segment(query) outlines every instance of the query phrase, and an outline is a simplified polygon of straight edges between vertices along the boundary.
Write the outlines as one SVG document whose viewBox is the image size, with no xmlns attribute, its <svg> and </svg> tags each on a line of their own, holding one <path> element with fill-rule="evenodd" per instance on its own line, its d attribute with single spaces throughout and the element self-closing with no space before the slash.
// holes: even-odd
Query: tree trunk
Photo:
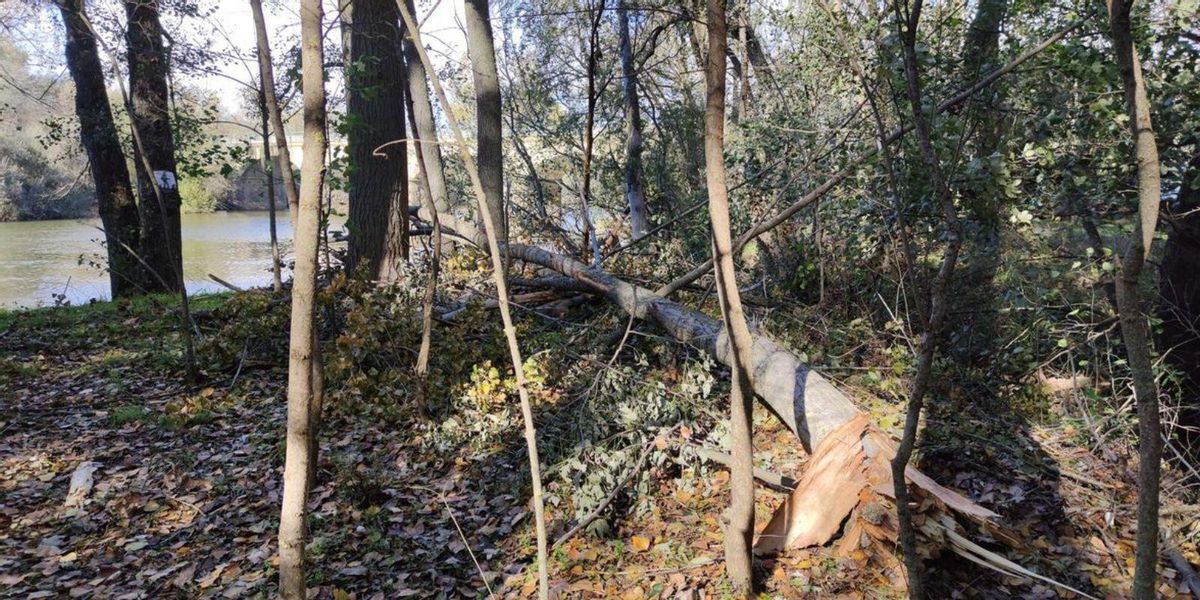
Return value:
<svg viewBox="0 0 1200 600">
<path fill-rule="evenodd" d="M 131 187 L 128 169 L 120 144 L 109 103 L 96 41 L 87 22 L 83 0 L 59 0 L 58 5 L 66 30 L 65 53 L 68 67 L 75 85 L 75 111 L 80 124 L 81 142 L 87 154 L 105 235 L 111 295 L 114 299 L 138 295 L 145 284 L 145 274 L 136 254 L 140 245 L 140 230 L 137 204 Z"/>
<path fill-rule="evenodd" d="M 599 30 L 605 6 L 604 0 L 597 7 L 594 1 L 589 0 L 589 27 L 588 50 L 586 70 L 587 86 L 587 106 L 584 129 L 582 168 L 582 188 L 581 205 L 584 228 L 583 244 L 580 249 L 585 257 L 590 247 L 593 262 L 599 264 L 599 241 L 590 216 L 592 169 L 592 162 L 594 151 L 594 126 L 596 106 L 596 72 L 599 55 Z"/>
<path fill-rule="evenodd" d="M 1110 0 L 1108 4 L 1112 41 L 1121 76 L 1133 140 L 1138 183 L 1138 211 L 1125 253 L 1119 257 L 1119 275 L 1116 282 L 1119 317 L 1132 379 L 1139 423 L 1139 459 L 1138 474 L 1137 545 L 1133 590 L 1134 598 L 1148 600 L 1156 597 L 1159 530 L 1158 520 L 1162 446 L 1157 383 L 1153 372 L 1149 328 L 1140 293 L 1143 269 L 1150 252 L 1161 198 L 1160 166 L 1152 122 L 1138 54 L 1133 44 L 1130 19 L 1131 1 Z"/>
<path fill-rule="evenodd" d="M 506 244 L 508 239 L 508 228 L 502 195 L 503 185 L 502 113 L 501 96 L 488 0 L 466 0 L 464 3 L 468 50 L 474 81 L 477 111 L 477 160 L 479 173 L 487 199 L 487 204 L 492 213 L 492 221 L 496 224 L 498 240 Z"/>
<path fill-rule="evenodd" d="M 304 124 L 304 153 L 299 210 L 296 215 L 296 228 L 294 239 L 296 262 L 293 287 L 289 343 L 288 411 L 283 493 L 279 534 L 280 570 L 280 595 L 289 600 L 303 600 L 306 596 L 306 575 L 304 566 L 306 499 L 310 483 L 314 428 L 316 417 L 311 411 L 316 392 L 322 385 L 314 323 L 317 263 L 321 194 L 325 172 L 324 160 L 326 151 L 324 70 L 321 28 L 322 12 L 321 0 L 301 0 L 301 47 Z"/>
<path fill-rule="evenodd" d="M 967 330 L 966 341 L 959 347 L 947 351 L 969 365 L 989 360 L 998 334 L 997 325 L 999 292 L 995 288 L 995 278 L 1001 263 L 1001 247 L 1000 232 L 1005 207 L 1003 193 L 998 191 L 995 181 L 1004 177 L 1003 172 L 996 172 L 990 167 L 1003 160 L 1002 144 L 1006 123 L 1002 107 L 1002 89 L 997 86 L 969 103 L 965 115 L 970 124 L 966 129 L 976 131 L 965 151 L 985 165 L 984 173 L 966 180 L 960 189 L 964 202 L 979 230 L 964 242 L 964 272 L 968 274 L 956 287 L 954 312 L 970 313 L 970 322 L 963 325 Z M 962 83 L 967 84 L 998 67 L 999 35 L 1007 14 L 1008 0 L 981 0 L 967 31 L 962 53 Z"/>
<path fill-rule="evenodd" d="M 1159 279 L 1161 302 L 1158 314 L 1164 323 L 1159 347 L 1170 350 L 1167 360 L 1185 375 L 1179 425 L 1188 447 L 1200 447 L 1200 435 L 1194 433 L 1200 425 L 1200 329 L 1200 273 L 1200 144 L 1185 169 L 1177 200 L 1169 209 L 1169 230 Z"/>
<path fill-rule="evenodd" d="M 266 178 L 265 185 L 265 192 L 267 196 L 269 216 L 269 231 L 272 259 L 273 291 L 278 294 L 282 289 L 282 266 L 277 234 L 276 195 L 274 182 L 275 174 L 270 149 L 271 144 L 269 126 L 269 116 L 264 91 L 266 86 L 271 84 L 265 81 L 260 81 L 258 98 L 262 131 L 263 156 L 261 162 L 263 171 Z"/>
<path fill-rule="evenodd" d="M 419 55 L 419 51 L 413 40 L 413 32 L 407 32 L 404 38 L 404 57 L 407 68 L 408 90 L 407 96 L 411 102 L 411 111 L 416 130 L 415 134 L 419 145 L 419 153 L 422 160 L 433 206 L 438 213 L 446 214 L 450 213 L 450 204 L 443 161 L 438 139 L 428 85 L 428 75 Z M 412 0 L 404 0 L 410 13 L 414 12 Z"/>
<path fill-rule="evenodd" d="M 297 189 L 285 130 L 274 84 L 273 66 L 269 40 L 261 4 L 261 0 L 249 0 L 255 24 L 257 51 L 261 81 L 271 128 L 274 132 L 277 159 L 288 205 L 289 214 L 294 226 L 299 202 L 299 193 Z"/>
<path fill-rule="evenodd" d="M 628 4 L 626 0 L 619 0 L 618 12 L 619 49 L 624 82 L 626 123 L 626 137 L 624 174 L 626 199 L 628 204 L 633 239 L 642 238 L 650 228 L 648 219 L 643 182 L 642 165 L 643 131 L 639 99 L 637 67 L 634 62 L 628 12 Z"/>
<path fill-rule="evenodd" d="M 721 311 L 732 349 L 733 379 L 730 401 L 731 407 L 730 441 L 731 451 L 730 478 L 731 499 L 725 534 L 726 571 L 736 597 L 752 598 L 752 548 L 754 529 L 753 431 L 753 386 L 750 375 L 752 338 L 742 309 L 734 264 L 723 144 L 724 136 L 727 32 L 725 0 L 707 0 L 708 58 L 706 73 L 705 146 L 707 190 L 712 232 L 713 259 Z"/>
<path fill-rule="evenodd" d="M 407 217 L 407 145 L 405 141 L 404 96 L 405 79 L 401 48 L 402 33 L 394 0 L 355 0 L 350 28 L 350 62 L 347 66 L 347 140 L 350 165 L 348 170 L 349 200 L 347 270 L 353 272 L 365 263 L 371 280 L 390 282 L 398 278 L 398 267 L 408 256 Z"/>
<path fill-rule="evenodd" d="M 178 291 L 183 289 L 183 277 L 180 216 L 181 202 L 177 181 L 175 151 L 168 106 L 167 65 L 163 48 L 161 23 L 159 19 L 158 0 L 124 0 L 127 23 L 126 38 L 128 53 L 132 127 L 136 130 L 138 139 L 135 152 L 142 154 L 135 163 L 140 190 L 141 254 L 148 268 L 158 274 L 147 279 L 148 288 L 154 291 Z"/>
<path fill-rule="evenodd" d="M 905 474 L 915 446 L 921 411 L 931 381 L 933 364 L 947 311 L 947 292 L 952 281 L 961 242 L 961 233 L 954 200 L 932 142 L 931 127 L 923 107 L 920 68 L 916 51 L 917 32 L 922 6 L 922 0 L 916 0 L 905 15 L 895 4 L 897 30 L 903 45 L 903 60 L 907 94 L 921 158 L 929 179 L 929 184 L 940 205 L 946 242 L 942 262 L 929 290 L 929 319 L 921 339 L 917 364 L 912 383 L 901 441 L 892 462 L 892 474 L 897 510 L 899 537 L 908 574 L 909 594 L 913 600 L 925 600 L 924 583 Z"/>
</svg>

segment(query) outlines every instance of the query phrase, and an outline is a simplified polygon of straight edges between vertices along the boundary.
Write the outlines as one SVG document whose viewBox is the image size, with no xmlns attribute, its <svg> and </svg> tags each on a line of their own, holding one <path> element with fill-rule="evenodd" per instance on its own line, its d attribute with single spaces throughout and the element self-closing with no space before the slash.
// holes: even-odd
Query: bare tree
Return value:
<svg viewBox="0 0 1200 600">
<path fill-rule="evenodd" d="M 140 245 L 138 211 L 124 154 L 121 148 L 108 99 L 96 40 L 88 23 L 83 0 L 58 0 L 58 5 L 66 30 L 66 44 L 65 53 L 68 67 L 75 85 L 75 111 L 80 124 L 81 141 L 87 154 L 105 236 L 112 298 L 127 297 L 138 294 L 143 288 L 145 275 L 135 252 Z"/>
<path fill-rule="evenodd" d="M 713 262 L 726 336 L 733 350 L 730 435 L 731 454 L 730 475 L 731 500 L 725 534 L 726 572 L 738 597 L 752 598 L 752 547 L 754 528 L 753 430 L 752 339 L 743 311 L 735 271 L 724 158 L 724 135 L 727 33 L 725 0 L 707 0 L 708 61 L 706 76 L 705 147 L 708 200 L 712 232 Z"/>
<path fill-rule="evenodd" d="M 1150 254 L 1161 198 L 1160 164 L 1139 57 L 1132 38 L 1130 16 L 1132 0 L 1109 0 L 1108 5 L 1112 42 L 1121 77 L 1133 141 L 1138 184 L 1138 213 L 1124 253 L 1117 254 L 1119 274 L 1116 283 L 1116 293 L 1121 329 L 1133 383 L 1139 426 L 1138 504 L 1136 540 L 1137 544 L 1133 591 L 1134 597 L 1140 600 L 1156 598 L 1159 531 L 1159 496 L 1163 445 L 1159 411 L 1158 390 L 1152 366 L 1152 349 L 1148 322 L 1140 292 L 1144 267 Z"/>
<path fill-rule="evenodd" d="M 319 415 L 313 414 L 313 403 L 321 386 L 318 347 L 314 323 L 321 193 L 325 174 L 326 126 L 321 0 L 301 0 L 301 51 L 304 125 L 304 158 L 302 168 L 300 207 L 297 213 L 294 239 L 296 262 L 292 293 L 291 320 L 289 338 L 288 408 L 283 494 L 279 534 L 280 570 L 280 595 L 289 600 L 301 600 L 306 597 L 305 548 L 306 497 L 311 484 L 315 425 Z"/>
<path fill-rule="evenodd" d="M 923 0 L 915 0 L 911 5 L 907 2 L 894 4 L 897 31 L 901 40 L 907 94 L 921 158 L 933 193 L 939 204 L 946 242 L 940 267 L 929 289 L 929 317 L 921 337 L 916 368 L 911 385 L 902 437 L 891 467 L 896 502 L 900 540 L 908 575 L 910 597 L 916 600 L 925 598 L 924 582 L 909 502 L 906 470 L 914 450 L 921 411 L 929 386 L 940 334 L 947 312 L 946 293 L 952 280 L 961 243 L 961 232 L 953 195 L 945 177 L 931 138 L 931 127 L 923 105 L 920 70 L 916 50 L 917 34 Z"/>
<path fill-rule="evenodd" d="M 430 82 L 444 110 L 458 149 L 468 172 L 485 226 L 488 247 L 492 262 L 499 306 L 521 406 L 530 470 L 538 551 L 539 597 L 543 600 L 549 599 L 548 570 L 548 548 L 541 480 L 541 474 L 531 402 L 526 383 L 520 349 L 509 307 L 509 299 L 504 260 L 499 242 L 497 225 L 492 219 L 492 212 L 478 171 L 468 152 L 466 142 L 440 82 L 435 77 Z M 406 26 L 411 35 L 413 44 L 421 62 L 428 71 L 432 71 L 431 61 L 420 41 L 420 34 L 410 9 L 397 0 Z"/>
</svg>

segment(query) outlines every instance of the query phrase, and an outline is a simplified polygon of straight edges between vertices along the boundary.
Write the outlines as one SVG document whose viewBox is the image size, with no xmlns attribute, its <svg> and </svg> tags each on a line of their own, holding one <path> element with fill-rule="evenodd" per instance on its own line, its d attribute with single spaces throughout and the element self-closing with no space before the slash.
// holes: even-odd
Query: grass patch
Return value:
<svg viewBox="0 0 1200 600">
<path fill-rule="evenodd" d="M 138 405 L 123 405 L 114 408 L 108 417 L 110 424 L 115 427 L 119 427 L 136 422 L 144 422 L 149 420 L 150 413 L 144 406 Z"/>
</svg>

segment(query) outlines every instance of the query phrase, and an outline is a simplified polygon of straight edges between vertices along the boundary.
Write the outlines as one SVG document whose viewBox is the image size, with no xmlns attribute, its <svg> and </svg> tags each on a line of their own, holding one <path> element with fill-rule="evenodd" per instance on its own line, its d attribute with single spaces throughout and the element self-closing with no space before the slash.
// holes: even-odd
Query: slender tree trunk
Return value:
<svg viewBox="0 0 1200 600">
<path fill-rule="evenodd" d="M 925 599 L 924 582 L 913 523 L 905 472 L 914 450 L 923 402 L 928 391 L 939 338 L 947 312 L 946 293 L 952 280 L 961 242 L 961 233 L 954 200 L 933 145 L 930 123 L 923 107 L 920 68 L 916 51 L 917 32 L 923 0 L 916 0 L 904 15 L 899 5 L 894 5 L 898 32 L 903 45 L 903 59 L 908 99 L 921 157 L 932 189 L 940 205 L 946 241 L 942 262 L 929 291 L 929 321 L 922 335 L 917 365 L 912 384 L 901 441 L 892 463 L 892 474 L 896 501 L 900 540 L 908 575 L 910 597 L 916 600 Z"/>
<path fill-rule="evenodd" d="M 1158 517 L 1162 451 L 1163 445 L 1159 411 L 1158 390 L 1152 366 L 1152 349 L 1147 316 L 1144 312 L 1140 289 L 1144 267 L 1150 253 L 1161 199 L 1160 163 L 1139 57 L 1132 40 L 1130 17 L 1131 3 L 1124 0 L 1109 0 L 1108 5 L 1112 41 L 1121 76 L 1133 140 L 1138 183 L 1138 214 L 1125 253 L 1119 257 L 1119 274 L 1116 283 L 1119 317 L 1134 388 L 1139 425 L 1138 503 L 1136 540 L 1137 544 L 1133 590 L 1134 598 L 1148 600 L 1156 597 L 1159 532 Z"/>
<path fill-rule="evenodd" d="M 548 570 L 548 548 L 542 492 L 540 467 L 532 409 L 525 378 L 522 359 L 514 325 L 510 314 L 504 258 L 500 250 L 497 225 L 492 219 L 493 212 L 488 205 L 488 198 L 478 171 L 468 152 L 466 142 L 440 82 L 435 78 L 430 81 L 444 110 L 463 161 L 466 166 L 479 207 L 479 212 L 484 218 L 489 252 L 491 256 L 499 306 L 521 405 L 530 469 L 538 551 L 539 599 L 544 600 L 549 599 Z M 408 7 L 400 5 L 402 16 L 412 36 L 414 45 L 421 62 L 427 70 L 433 70 L 428 56 L 421 44 L 417 25 Z"/>
<path fill-rule="evenodd" d="M 442 229 L 437 209 L 424 212 L 432 224 L 430 269 L 422 305 L 422 335 L 415 370 L 417 378 L 417 388 L 415 394 L 415 402 L 419 411 L 426 416 L 431 414 L 428 398 L 428 377 L 432 338 L 433 313 L 442 251 Z M 406 94 L 406 111 L 411 129 L 414 133 L 415 142 L 413 146 L 417 161 L 421 206 L 429 206 L 432 202 L 428 176 L 423 155 L 424 148 L 419 135 L 413 108 L 412 94 Z"/>
<path fill-rule="evenodd" d="M 713 260 L 722 315 L 733 353 L 733 382 L 730 400 L 731 408 L 730 441 L 731 449 L 730 480 L 731 498 L 725 534 L 726 571 L 736 597 L 751 598 L 753 592 L 751 552 L 754 528 L 753 430 L 752 338 L 742 309 L 735 271 L 724 158 L 724 135 L 727 33 L 725 0 L 707 0 L 708 62 L 706 73 L 705 148 L 707 184 L 712 233 Z"/>
<path fill-rule="evenodd" d="M 170 119 L 166 64 L 157 0 L 124 0 L 127 23 L 126 40 L 128 49 L 129 79 L 131 99 L 131 123 L 139 139 L 140 159 L 135 165 L 140 187 L 141 254 L 149 269 L 159 273 L 148 280 L 149 289 L 160 291 L 178 291 L 183 289 L 183 276 L 180 215 L 181 201 L 177 183 L 175 151 Z"/>
<path fill-rule="evenodd" d="M 299 193 L 296 186 L 287 138 L 274 84 L 273 66 L 269 40 L 262 8 L 261 0 L 249 0 L 255 24 L 257 51 L 261 81 L 264 81 L 263 90 L 271 129 L 273 130 L 276 144 L 276 154 L 290 217 L 294 227 L 299 201 Z"/>
<path fill-rule="evenodd" d="M 477 120 L 478 169 L 492 215 L 492 220 L 498 228 L 498 238 L 503 244 L 508 242 L 508 229 L 502 197 L 503 183 L 502 117 L 502 103 L 488 0 L 466 0 L 464 4 L 468 48 L 476 94 Z"/>
<path fill-rule="evenodd" d="M 625 193 L 628 205 L 633 239 L 639 239 L 650 229 L 647 211 L 643 181 L 642 157 L 643 145 L 643 131 L 639 99 L 637 66 L 634 61 L 628 13 L 629 9 L 627 0 L 620 0 L 618 6 L 619 49 L 624 80 L 626 127 L 625 164 L 624 168 L 625 184 Z"/>
<path fill-rule="evenodd" d="M 417 378 L 417 387 L 415 395 L 415 400 L 418 410 L 427 415 L 430 413 L 427 394 L 430 353 L 431 349 L 433 312 L 436 290 L 440 270 L 442 235 L 440 222 L 436 211 L 432 211 L 431 218 L 433 230 L 431 240 L 431 252 L 429 272 L 423 299 L 422 311 L 422 335 L 415 370 Z"/>
<path fill-rule="evenodd" d="M 261 162 L 263 171 L 266 178 L 265 187 L 268 202 L 269 222 L 269 230 L 272 258 L 273 289 L 276 294 L 282 290 L 282 266 L 277 234 L 275 176 L 270 148 L 271 144 L 269 126 L 269 119 L 264 90 L 266 86 L 272 84 L 261 80 L 258 97 L 260 113 L 260 123 L 262 130 L 263 157 Z"/>
<path fill-rule="evenodd" d="M 262 86 L 271 127 L 274 133 L 276 148 L 276 157 L 293 227 L 293 247 L 298 235 L 299 191 L 296 184 L 280 107 L 274 85 L 273 66 L 265 21 L 260 0 L 249 0 L 255 22 L 258 56 L 261 80 L 273 84 Z M 313 382 L 309 411 L 311 422 L 309 441 L 309 482 L 315 481 L 319 447 L 317 434 L 323 403 L 323 392 L 320 348 L 315 327 L 313 328 L 312 357 L 311 363 Z M 318 205 L 318 217 L 322 216 Z"/>
<path fill-rule="evenodd" d="M 606 2 L 601 0 L 597 7 L 593 1 L 589 0 L 589 34 L 587 64 L 587 107 L 584 132 L 582 167 L 582 191 L 581 202 L 584 225 L 584 234 L 583 243 L 580 249 L 586 259 L 586 253 L 591 249 L 593 262 L 599 264 L 599 243 L 591 219 L 590 210 L 591 198 L 592 162 L 594 150 L 594 126 L 596 103 L 596 72 L 599 49 L 599 30 Z"/>
<path fill-rule="evenodd" d="M 407 145 L 405 141 L 404 96 L 405 80 L 401 48 L 402 33 L 394 0 L 355 0 L 350 25 L 350 62 L 346 65 L 348 106 L 346 122 L 349 160 L 349 237 L 347 269 L 352 273 L 363 263 L 367 264 L 369 279 L 393 282 L 399 275 L 398 266 L 408 256 L 407 217 Z"/>
<path fill-rule="evenodd" d="M 111 296 L 115 299 L 138 295 L 145 284 L 145 273 L 135 253 L 140 246 L 140 230 L 137 204 L 131 187 L 128 169 L 120 144 L 109 103 L 96 40 L 87 22 L 83 0 L 57 0 L 66 31 L 65 53 L 68 67 L 75 85 L 75 111 L 80 124 L 81 142 L 87 154 L 105 235 Z"/>
<path fill-rule="evenodd" d="M 404 37 L 404 57 L 407 69 L 408 83 L 408 97 L 411 102 L 411 111 L 416 130 L 415 134 L 419 142 L 418 151 L 422 161 L 433 207 L 422 207 L 422 215 L 428 218 L 426 210 L 434 210 L 445 215 L 450 212 L 450 204 L 443 161 L 435 124 L 432 105 L 429 94 L 429 79 L 425 66 L 421 61 L 419 49 L 414 41 L 414 34 L 410 30 Z M 410 13 L 414 11 L 412 0 L 404 0 Z"/>
<path fill-rule="evenodd" d="M 280 596 L 290 600 L 306 599 L 305 544 L 306 497 L 310 484 L 313 430 L 316 415 L 311 414 L 315 391 L 321 387 L 314 321 L 321 194 L 325 172 L 326 133 L 325 94 L 323 75 L 322 20 L 321 0 L 301 0 L 301 49 L 304 126 L 304 153 L 299 210 L 296 215 L 295 249 L 296 263 L 293 287 L 289 347 L 288 411 L 283 493 L 279 534 L 280 570 Z"/>
</svg>

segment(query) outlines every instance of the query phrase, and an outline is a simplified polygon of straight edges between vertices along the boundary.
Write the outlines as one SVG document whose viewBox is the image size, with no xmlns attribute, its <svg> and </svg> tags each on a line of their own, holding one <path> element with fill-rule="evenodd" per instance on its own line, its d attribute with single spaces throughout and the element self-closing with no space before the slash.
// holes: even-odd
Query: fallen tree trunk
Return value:
<svg viewBox="0 0 1200 600">
<path fill-rule="evenodd" d="M 791 352 L 759 332 L 754 332 L 752 350 L 754 391 L 759 400 L 791 430 L 810 453 L 835 431 L 853 421 L 863 418 L 863 414 L 848 397 Z M 572 258 L 535 246 L 511 244 L 501 248 L 509 257 L 545 268 L 565 277 L 538 279 L 549 284 L 560 281 L 574 290 L 585 289 L 602 296 L 636 319 L 657 323 L 677 340 L 705 351 L 727 366 L 732 365 L 732 351 L 727 334 L 717 320 Z M 961 514 L 980 519 L 990 519 L 996 515 L 935 482 L 911 466 L 907 473 L 909 480 Z M 896 449 L 884 441 L 887 435 L 870 426 L 870 435 L 859 436 L 867 457 L 864 462 L 885 470 Z M 472 224 L 449 215 L 438 214 L 442 225 L 482 249 L 487 239 Z"/>
</svg>

